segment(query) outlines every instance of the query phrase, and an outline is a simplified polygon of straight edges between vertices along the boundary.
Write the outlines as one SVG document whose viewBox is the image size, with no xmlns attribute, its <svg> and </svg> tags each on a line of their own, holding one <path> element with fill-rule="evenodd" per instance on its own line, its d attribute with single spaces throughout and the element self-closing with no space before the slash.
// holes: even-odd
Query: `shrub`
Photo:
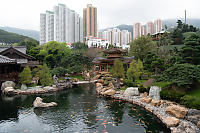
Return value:
<svg viewBox="0 0 200 133">
<path fill-rule="evenodd" d="M 42 85 L 43 86 L 48 86 L 53 84 L 53 81 L 51 76 L 50 71 L 46 64 L 45 63 L 42 67 L 42 69 L 40 73 L 40 82 Z"/>
<path fill-rule="evenodd" d="M 199 78 L 200 80 L 200 72 L 197 66 L 196 66 L 189 64 L 175 64 L 175 65 L 169 68 L 165 71 L 164 72 L 159 79 L 159 80 L 164 81 L 168 81 L 173 83 L 171 84 L 174 84 L 180 87 L 181 86 L 187 87 L 190 88 L 191 86 L 192 85 L 198 81 Z"/>
<path fill-rule="evenodd" d="M 181 98 L 181 104 L 182 104 L 188 107 L 188 108 L 199 109 L 200 109 L 200 98 L 195 96 L 185 95 L 185 96 Z"/>
<path fill-rule="evenodd" d="M 145 92 L 149 93 L 150 87 L 146 88 L 142 85 L 140 85 L 138 89 L 140 93 L 144 93 Z"/>
<path fill-rule="evenodd" d="M 52 75 L 55 75 L 59 77 L 64 76 L 67 72 L 67 70 L 65 68 L 61 67 L 56 67 L 58 68 L 54 68 L 51 72 Z"/>
<path fill-rule="evenodd" d="M 133 87 L 134 86 L 134 82 L 130 79 L 125 79 L 124 81 L 123 79 L 123 84 L 128 87 Z"/>
<path fill-rule="evenodd" d="M 120 78 L 124 77 L 124 69 L 122 61 L 120 59 L 116 59 L 114 62 L 114 64 L 111 70 L 111 74 L 115 77 Z"/>
<path fill-rule="evenodd" d="M 20 82 L 20 83 L 25 84 L 30 84 L 32 80 L 32 76 L 30 68 L 27 66 L 26 66 L 23 71 L 19 74 Z"/>
<path fill-rule="evenodd" d="M 160 93 L 161 99 L 170 100 L 171 101 L 180 102 L 180 100 L 185 94 L 185 92 L 176 91 L 172 90 L 162 89 Z"/>
</svg>

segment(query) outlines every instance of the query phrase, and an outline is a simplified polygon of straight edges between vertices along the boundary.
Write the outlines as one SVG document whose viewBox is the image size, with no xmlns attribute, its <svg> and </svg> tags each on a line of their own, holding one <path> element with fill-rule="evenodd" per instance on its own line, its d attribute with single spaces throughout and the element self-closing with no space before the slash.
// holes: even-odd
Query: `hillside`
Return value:
<svg viewBox="0 0 200 133">
<path fill-rule="evenodd" d="M 14 33 L 25 36 L 32 38 L 39 41 L 39 31 L 31 30 L 17 28 L 11 27 L 0 27 L 0 29 L 4 30 L 5 31 Z"/>
<path fill-rule="evenodd" d="M 0 29 L 0 43 L 6 43 L 7 44 L 16 43 L 26 40 L 26 39 L 35 40 L 33 39 L 32 38 L 21 35 L 14 33 L 8 32 Z"/>
</svg>

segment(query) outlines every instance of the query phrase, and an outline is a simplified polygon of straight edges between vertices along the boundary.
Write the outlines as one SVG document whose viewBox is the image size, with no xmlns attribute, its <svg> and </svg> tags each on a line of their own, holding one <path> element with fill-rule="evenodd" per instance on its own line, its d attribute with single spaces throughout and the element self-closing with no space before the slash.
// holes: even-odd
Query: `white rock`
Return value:
<svg viewBox="0 0 200 133">
<path fill-rule="evenodd" d="M 27 90 L 28 89 L 26 85 L 24 84 L 21 85 L 21 90 Z"/>
<path fill-rule="evenodd" d="M 150 97 L 155 100 L 160 100 L 160 94 L 161 88 L 156 86 L 152 86 L 150 89 L 149 94 Z"/>
<path fill-rule="evenodd" d="M 14 91 L 16 90 L 12 87 L 7 87 L 2 91 L 5 93 L 9 93 Z"/>
<path fill-rule="evenodd" d="M 15 83 L 12 81 L 7 81 L 3 83 L 2 84 L 1 88 L 2 92 L 5 88 L 9 87 L 13 87 L 14 88 L 15 87 Z"/>
<path fill-rule="evenodd" d="M 127 88 L 124 93 L 123 95 L 126 97 L 134 96 L 138 96 L 139 94 L 138 88 L 130 87 L 131 88 Z"/>
<path fill-rule="evenodd" d="M 33 103 L 33 106 L 36 107 L 42 107 L 40 108 L 48 107 L 52 107 L 57 106 L 57 103 L 53 102 L 49 103 L 46 103 L 42 102 L 43 99 L 39 97 L 37 97 Z"/>
</svg>

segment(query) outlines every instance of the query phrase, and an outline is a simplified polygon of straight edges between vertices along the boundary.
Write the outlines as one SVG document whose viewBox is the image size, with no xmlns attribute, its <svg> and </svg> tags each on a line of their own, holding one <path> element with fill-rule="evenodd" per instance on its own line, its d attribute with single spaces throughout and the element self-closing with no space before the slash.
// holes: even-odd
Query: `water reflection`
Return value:
<svg viewBox="0 0 200 133">
<path fill-rule="evenodd" d="M 35 132 L 39 133 L 48 132 L 108 132 L 114 132 L 119 133 L 123 132 L 127 133 L 132 132 L 142 133 L 147 132 L 170 132 L 163 125 L 159 123 L 158 119 L 153 116 L 145 111 L 145 110 L 127 103 L 118 100 L 99 98 L 98 97 L 95 90 L 93 85 L 87 86 L 87 85 L 80 88 L 74 88 L 68 92 L 69 91 L 63 91 L 51 94 L 37 95 L 44 99 L 44 102 L 51 102 L 53 101 L 58 103 L 57 107 L 43 109 L 39 108 L 35 109 L 32 106 L 33 101 L 35 100 L 36 96 L 32 96 L 10 97 L 1 96 L 0 101 L 0 132 L 24 132 L 25 129 L 28 132 Z"/>
</svg>

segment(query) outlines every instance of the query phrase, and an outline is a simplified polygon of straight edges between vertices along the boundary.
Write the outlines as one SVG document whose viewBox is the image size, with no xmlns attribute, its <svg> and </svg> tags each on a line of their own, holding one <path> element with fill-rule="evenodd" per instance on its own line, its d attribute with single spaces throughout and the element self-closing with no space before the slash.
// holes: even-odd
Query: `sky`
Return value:
<svg viewBox="0 0 200 133">
<path fill-rule="evenodd" d="M 185 8 L 187 11 L 187 18 L 200 18 L 200 9 L 199 11 L 200 0 L 0 0 L 0 26 L 7 26 L 25 29 L 39 30 L 40 20 L 40 13 L 45 13 L 46 10 L 53 10 L 53 6 L 57 5 L 59 3 L 65 4 L 70 9 L 74 10 L 82 16 L 82 12 L 84 7 L 88 4 L 92 4 L 97 7 L 98 17 L 98 29 L 101 29 L 116 26 L 122 24 L 133 24 L 137 22 L 144 24 L 149 21 L 153 21 L 158 18 L 162 19 L 183 18 Z"/>
</svg>

